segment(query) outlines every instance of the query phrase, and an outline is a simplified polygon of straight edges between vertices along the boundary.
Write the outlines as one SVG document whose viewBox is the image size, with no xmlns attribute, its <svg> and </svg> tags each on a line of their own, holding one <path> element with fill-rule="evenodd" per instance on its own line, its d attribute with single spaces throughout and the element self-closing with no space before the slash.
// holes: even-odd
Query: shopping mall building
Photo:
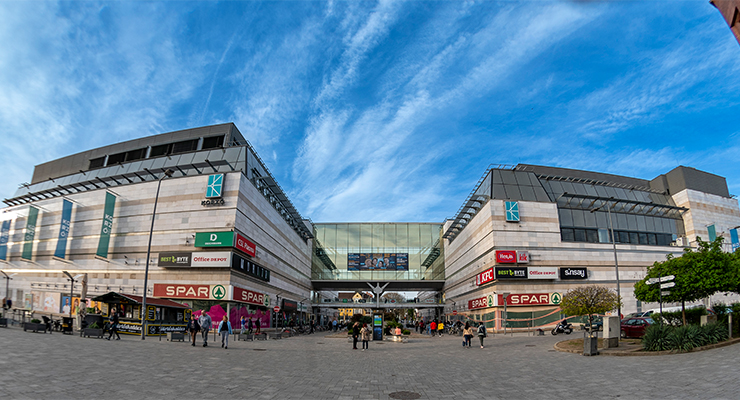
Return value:
<svg viewBox="0 0 740 400">
<path fill-rule="evenodd" d="M 698 242 L 724 235 L 728 251 L 737 244 L 740 210 L 723 177 L 681 166 L 650 180 L 577 170 L 531 165 L 489 167 L 453 218 L 439 223 L 314 223 L 300 214 L 236 126 L 230 123 L 161 134 L 94 149 L 35 166 L 31 183 L 23 184 L 0 212 L 0 269 L 12 279 L 6 281 L 15 307 L 51 313 L 67 312 L 83 298 L 90 299 L 113 291 L 134 299 L 124 309 L 126 318 L 137 319 L 148 264 L 147 297 L 181 302 L 197 313 L 206 309 L 214 318 L 226 313 L 234 320 L 244 316 L 259 319 L 263 327 L 313 315 L 323 322 L 343 314 L 381 308 L 414 308 L 424 317 L 468 318 L 485 321 L 490 328 L 502 329 L 504 302 L 508 308 L 507 321 L 509 327 L 545 326 L 560 318 L 558 303 L 564 292 L 581 285 L 598 284 L 616 288 L 615 257 L 617 261 L 624 314 L 655 306 L 637 302 L 631 289 L 651 264 Z M 405 302 L 386 302 L 377 295 L 389 292 L 418 293 Z M 355 302 L 339 293 L 358 292 Z M 75 278 L 74 288 L 64 272 Z"/>
</svg>

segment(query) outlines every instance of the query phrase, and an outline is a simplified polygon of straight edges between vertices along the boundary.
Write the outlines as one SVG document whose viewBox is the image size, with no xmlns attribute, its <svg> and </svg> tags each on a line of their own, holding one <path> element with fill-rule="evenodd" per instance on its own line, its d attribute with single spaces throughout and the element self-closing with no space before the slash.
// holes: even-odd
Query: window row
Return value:
<svg viewBox="0 0 740 400">
<path fill-rule="evenodd" d="M 198 149 L 198 144 L 201 139 L 192 139 L 173 143 L 151 146 L 148 158 L 184 153 L 199 150 L 205 150 L 215 148 L 219 148 L 223 146 L 224 136 L 216 136 L 204 138 L 200 149 Z M 119 153 L 107 155 L 107 163 L 105 156 L 89 160 L 89 169 L 101 168 L 107 165 L 110 166 L 125 162 L 129 162 L 147 158 L 147 147 Z"/>
<path fill-rule="evenodd" d="M 612 222 L 614 230 L 638 231 L 662 233 L 679 235 L 683 233 L 683 221 L 674 219 L 661 217 L 634 214 L 616 213 L 611 214 Z M 587 210 L 567 209 L 560 208 L 558 211 L 561 227 L 597 228 L 609 229 L 609 216 L 607 212 L 603 211 L 591 212 Z"/>
<path fill-rule="evenodd" d="M 676 239 L 676 235 L 661 233 L 614 230 L 616 243 L 643 245 L 669 246 Z M 567 242 L 609 243 L 613 242 L 608 229 L 565 228 L 561 228 L 561 240 Z"/>
</svg>

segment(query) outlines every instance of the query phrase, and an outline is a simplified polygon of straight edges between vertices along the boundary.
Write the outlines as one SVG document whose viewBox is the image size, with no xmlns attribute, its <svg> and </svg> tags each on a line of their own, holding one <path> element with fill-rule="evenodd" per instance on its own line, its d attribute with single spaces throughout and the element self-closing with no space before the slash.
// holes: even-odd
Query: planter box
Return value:
<svg viewBox="0 0 740 400">
<path fill-rule="evenodd" d="M 584 339 L 584 351 L 583 356 L 594 356 L 599 354 L 598 349 L 598 337 L 585 336 Z"/>
<path fill-rule="evenodd" d="M 37 332 L 41 331 L 45 333 L 46 331 L 46 325 L 43 323 L 37 323 L 25 322 L 24 325 L 23 330 L 26 331 L 30 331 Z"/>
<path fill-rule="evenodd" d="M 102 338 L 103 336 L 103 329 L 99 328 L 84 328 L 82 334 L 83 337 L 93 337 Z"/>
<path fill-rule="evenodd" d="M 181 332 L 168 332 L 167 335 L 167 340 L 171 342 L 176 340 L 179 341 L 183 342 L 185 339 L 185 334 Z"/>
<path fill-rule="evenodd" d="M 242 340 L 246 341 L 249 340 L 254 341 L 255 339 L 255 335 L 253 334 L 240 334 L 237 336 L 237 340 Z"/>
</svg>

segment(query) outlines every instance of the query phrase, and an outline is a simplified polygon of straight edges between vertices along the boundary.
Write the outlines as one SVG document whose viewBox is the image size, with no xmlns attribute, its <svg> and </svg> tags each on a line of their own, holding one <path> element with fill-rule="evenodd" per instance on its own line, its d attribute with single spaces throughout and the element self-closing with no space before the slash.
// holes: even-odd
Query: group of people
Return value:
<svg viewBox="0 0 740 400">
<path fill-rule="evenodd" d="M 208 334 L 213 324 L 212 319 L 207 313 L 203 312 L 199 318 L 191 318 L 187 325 L 186 330 L 191 336 L 192 341 L 191 345 L 195 347 L 196 338 L 198 332 L 201 332 L 203 341 L 203 347 L 208 347 Z M 218 326 L 217 330 L 221 337 L 221 347 L 228 350 L 228 341 L 229 335 L 233 333 L 232 326 L 226 315 L 224 315 Z"/>
<path fill-rule="evenodd" d="M 470 348 L 471 346 L 472 339 L 474 335 L 474 330 L 470 323 L 466 322 L 463 329 L 463 347 L 467 347 Z M 484 349 L 484 338 L 487 337 L 487 330 L 483 322 L 479 322 L 478 326 L 476 330 L 477 335 L 480 341 L 480 347 Z"/>
<path fill-rule="evenodd" d="M 251 318 L 242 315 L 241 320 L 241 334 L 252 334 L 253 330 L 256 328 L 255 334 L 259 335 L 261 332 L 261 323 L 258 318 L 254 318 L 254 323 Z"/>
<path fill-rule="evenodd" d="M 359 322 L 355 322 L 352 328 L 353 345 L 353 349 L 357 351 L 357 343 L 360 338 L 362 342 L 362 352 L 369 348 L 369 342 L 372 336 L 372 329 L 368 327 L 366 323 L 360 324 Z"/>
</svg>

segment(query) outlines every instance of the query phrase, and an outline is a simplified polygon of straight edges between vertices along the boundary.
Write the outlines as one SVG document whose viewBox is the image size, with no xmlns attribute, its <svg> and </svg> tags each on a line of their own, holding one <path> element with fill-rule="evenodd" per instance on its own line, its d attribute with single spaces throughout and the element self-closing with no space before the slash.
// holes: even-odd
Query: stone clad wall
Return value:
<svg viewBox="0 0 740 400">
<path fill-rule="evenodd" d="M 717 235 L 725 237 L 725 243 L 730 243 L 730 238 L 729 229 L 736 227 L 740 225 L 740 210 L 737 199 L 724 197 L 705 193 L 690 189 L 686 189 L 672 196 L 677 206 L 687 207 L 689 210 L 683 214 L 686 235 L 692 246 L 696 246 L 698 236 L 705 241 L 709 241 L 707 226 L 714 224 Z"/>
</svg>

